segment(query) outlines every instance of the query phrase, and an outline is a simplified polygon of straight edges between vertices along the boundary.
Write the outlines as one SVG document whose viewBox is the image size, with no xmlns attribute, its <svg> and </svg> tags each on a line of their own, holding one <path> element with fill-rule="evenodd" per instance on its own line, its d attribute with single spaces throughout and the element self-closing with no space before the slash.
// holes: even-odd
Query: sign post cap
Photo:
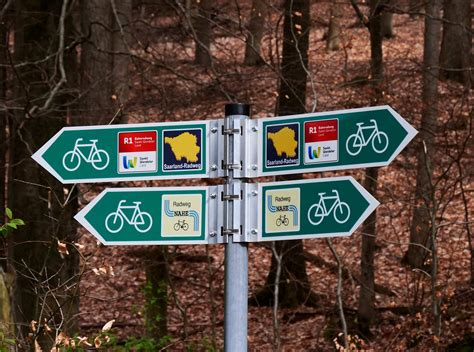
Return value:
<svg viewBox="0 0 474 352">
<path fill-rule="evenodd" d="M 242 115 L 249 116 L 250 114 L 250 105 L 245 103 L 229 103 L 225 105 L 225 116 L 238 115 Z"/>
</svg>

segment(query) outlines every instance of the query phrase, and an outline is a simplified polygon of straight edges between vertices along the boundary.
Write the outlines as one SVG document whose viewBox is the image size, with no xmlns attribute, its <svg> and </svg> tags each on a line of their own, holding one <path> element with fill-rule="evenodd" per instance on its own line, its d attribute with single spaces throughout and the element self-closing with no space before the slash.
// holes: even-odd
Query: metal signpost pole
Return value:
<svg viewBox="0 0 474 352">
<path fill-rule="evenodd" d="M 235 242 L 233 238 L 240 235 L 241 227 L 235 225 L 240 218 L 240 212 L 234 213 L 233 200 L 241 196 L 229 191 L 234 189 L 235 184 L 243 181 L 239 179 L 234 179 L 234 169 L 242 167 L 240 163 L 236 163 L 234 159 L 234 136 L 241 136 L 241 130 L 235 127 L 238 120 L 248 119 L 250 107 L 246 104 L 227 104 L 225 108 L 224 131 L 224 167 L 227 171 L 226 184 L 227 194 L 223 195 L 223 200 L 227 200 L 225 204 L 225 214 L 223 234 L 228 236 L 228 240 L 225 246 L 225 303 L 224 326 L 224 348 L 226 352 L 237 351 L 247 351 L 247 327 L 248 297 L 248 244 L 244 242 Z"/>
</svg>

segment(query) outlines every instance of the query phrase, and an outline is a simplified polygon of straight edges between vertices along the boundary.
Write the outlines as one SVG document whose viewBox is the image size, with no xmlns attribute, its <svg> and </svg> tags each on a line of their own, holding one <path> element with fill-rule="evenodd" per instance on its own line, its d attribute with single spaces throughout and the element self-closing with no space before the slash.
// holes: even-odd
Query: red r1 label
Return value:
<svg viewBox="0 0 474 352">
<path fill-rule="evenodd" d="M 333 162 L 338 161 L 338 119 L 330 119 L 332 120 L 314 121 L 305 122 L 304 127 L 305 134 L 304 141 L 305 158 L 304 159 L 305 164 L 309 164 L 325 162 Z"/>
<path fill-rule="evenodd" d="M 158 151 L 157 142 L 157 131 L 141 131 L 137 132 L 122 132 L 118 133 L 118 173 L 154 172 L 157 172 L 157 155 Z"/>
</svg>

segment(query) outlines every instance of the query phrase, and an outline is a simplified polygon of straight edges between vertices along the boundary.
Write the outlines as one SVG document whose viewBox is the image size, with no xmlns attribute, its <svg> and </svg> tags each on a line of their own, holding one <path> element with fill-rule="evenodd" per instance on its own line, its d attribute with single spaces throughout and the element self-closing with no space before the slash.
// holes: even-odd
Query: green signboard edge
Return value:
<svg viewBox="0 0 474 352">
<path fill-rule="evenodd" d="M 202 121 L 163 122 L 155 123 L 121 124 L 113 125 L 72 126 L 68 127 L 64 127 L 52 137 L 38 150 L 31 156 L 33 159 L 63 184 L 88 183 L 109 182 L 159 180 L 174 179 L 209 178 L 210 142 L 207 140 L 210 133 L 210 125 L 213 120 L 204 120 Z M 184 125 L 204 125 L 203 134 L 201 141 L 205 144 L 204 157 L 204 166 L 201 173 L 187 173 L 179 174 L 175 173 L 167 175 L 152 175 L 142 174 L 138 176 L 130 176 L 132 175 L 122 176 L 118 172 L 116 177 L 102 178 L 91 178 L 65 179 L 42 157 L 45 153 L 64 132 L 71 131 L 92 130 L 115 129 L 121 129 L 125 132 L 130 129 L 139 128 L 168 127 L 178 129 Z"/>
<path fill-rule="evenodd" d="M 105 189 L 78 213 L 73 217 L 97 239 L 104 245 L 108 246 L 113 245 L 123 245 L 127 246 L 134 245 L 175 245 L 198 244 L 208 244 L 209 240 L 208 237 L 209 215 L 208 193 L 209 193 L 208 187 L 204 186 L 201 187 L 198 186 L 194 187 L 181 187 L 178 189 L 171 187 L 147 187 L 111 188 Z M 100 201 L 107 194 L 111 192 L 138 192 L 154 192 L 158 191 L 167 194 L 182 194 L 188 191 L 204 191 L 203 212 L 202 218 L 204 219 L 204 239 L 187 240 L 177 240 L 173 239 L 156 241 L 106 241 L 98 232 L 86 218 L 86 216 Z"/>
<path fill-rule="evenodd" d="M 330 171 L 354 169 L 372 167 L 380 167 L 389 165 L 395 158 L 416 135 L 418 131 L 396 112 L 393 108 L 388 105 L 369 107 L 331 111 L 329 112 L 318 112 L 295 115 L 282 116 L 267 118 L 262 118 L 258 120 L 258 129 L 260 132 L 258 135 L 258 173 L 257 177 L 302 173 Z M 296 123 L 302 123 L 305 119 L 313 117 L 317 120 L 322 120 L 334 118 L 338 118 L 342 114 L 379 111 L 381 110 L 387 110 L 397 121 L 407 133 L 405 137 L 387 161 L 380 162 L 358 163 L 347 165 L 338 165 L 305 167 L 289 167 L 285 170 L 271 170 L 265 171 L 264 166 L 266 161 L 264 158 L 264 152 L 266 140 L 264 124 L 269 123 L 274 124 L 278 124 L 284 120 L 285 124 Z M 300 136 L 300 143 L 301 145 L 303 136 Z M 300 155 L 300 158 L 304 158 L 304 155 Z"/>
<path fill-rule="evenodd" d="M 363 222 L 380 204 L 370 193 L 351 176 L 341 176 L 339 177 L 334 177 L 313 179 L 309 179 L 293 181 L 286 181 L 262 183 L 258 183 L 258 194 L 261 195 L 258 200 L 258 230 L 257 242 L 302 239 L 324 238 L 333 237 L 346 237 L 352 235 L 355 231 Z M 264 187 L 285 186 L 291 186 L 298 187 L 298 185 L 312 183 L 325 183 L 344 180 L 352 183 L 352 184 L 367 201 L 369 205 L 349 231 L 344 233 L 333 233 L 311 234 L 307 234 L 301 235 L 297 234 L 284 236 L 280 235 L 271 235 L 265 234 L 265 237 L 262 236 L 264 232 L 263 223 L 264 212 L 262 195 L 264 194 Z"/>
</svg>

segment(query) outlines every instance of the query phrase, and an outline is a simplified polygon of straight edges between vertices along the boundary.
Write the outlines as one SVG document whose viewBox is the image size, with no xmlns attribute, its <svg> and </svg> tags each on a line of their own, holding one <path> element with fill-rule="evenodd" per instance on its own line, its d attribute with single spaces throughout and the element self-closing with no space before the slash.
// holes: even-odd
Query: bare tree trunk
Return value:
<svg viewBox="0 0 474 352">
<path fill-rule="evenodd" d="M 341 6 L 337 0 L 333 0 L 331 4 L 331 11 L 328 31 L 326 41 L 326 49 L 331 51 L 340 50 L 340 44 L 341 40 L 340 39 L 341 32 L 340 21 L 342 14 L 342 10 Z"/>
<path fill-rule="evenodd" d="M 285 0 L 285 8 L 283 46 L 281 69 L 281 75 L 277 108 L 277 115 L 290 115 L 305 112 L 306 89 L 309 41 L 310 4 L 308 0 Z M 294 307 L 301 304 L 316 305 L 318 300 L 316 296 L 311 290 L 306 271 L 302 240 L 293 240 L 291 241 L 278 241 L 275 245 L 276 251 L 281 254 L 281 277 L 279 287 L 279 297 L 280 305 L 284 307 Z M 272 256 L 271 268 L 264 288 L 256 294 L 252 301 L 261 305 L 272 305 L 276 272 L 279 262 Z M 281 179 L 295 179 L 290 175 Z"/>
<path fill-rule="evenodd" d="M 420 136 L 425 145 L 419 145 L 415 200 L 410 233 L 410 245 L 402 261 L 415 268 L 422 268 L 426 258 L 429 253 L 425 248 L 429 247 L 431 228 L 431 218 L 429 210 L 433 201 L 430 185 L 431 173 L 433 169 L 432 164 L 436 149 L 435 137 L 437 129 L 438 112 L 437 108 L 438 94 L 438 78 L 439 70 L 438 66 L 440 49 L 441 25 L 440 16 L 442 0 L 428 0 L 426 6 L 423 65 L 424 63 L 422 101 L 422 118 L 420 132 Z M 424 147 L 427 149 L 425 154 Z"/>
<path fill-rule="evenodd" d="M 130 75 L 129 71 L 130 59 L 129 52 L 130 54 L 131 21 L 130 17 L 132 12 L 132 0 L 111 0 L 113 5 L 113 21 L 114 26 L 113 37 L 113 50 L 114 54 L 113 58 L 112 77 L 114 97 L 118 104 L 118 106 L 121 110 L 119 117 L 119 122 L 124 124 L 128 122 L 128 116 L 126 111 L 126 107 L 128 99 L 129 87 L 129 79 Z"/>
<path fill-rule="evenodd" d="M 167 258 L 167 246 L 160 246 L 149 250 L 149 257 L 146 263 L 146 269 L 145 300 L 145 319 L 146 335 L 158 342 L 163 337 L 167 334 L 167 323 L 168 283 L 168 266 L 166 262 Z"/>
<path fill-rule="evenodd" d="M 409 7 L 410 17 L 413 18 L 417 17 L 417 14 L 421 11 L 422 5 L 423 5 L 422 0 L 409 0 Z"/>
<path fill-rule="evenodd" d="M 61 84 L 66 88 L 71 88 L 66 81 L 59 80 L 58 72 L 70 73 L 68 67 L 62 66 L 68 56 L 76 52 L 64 52 L 69 37 L 67 31 L 68 14 L 67 1 L 54 0 L 46 2 L 16 1 L 14 51 L 14 63 L 35 62 L 40 63 L 16 68 L 14 86 L 16 103 L 25 108 L 15 114 L 12 128 L 11 155 L 12 174 L 9 197 L 16 216 L 23 219 L 27 225 L 16 230 L 15 235 L 10 237 L 11 261 L 15 269 L 14 302 L 14 316 L 19 335 L 26 346 L 39 340 L 44 350 L 50 350 L 55 336 L 46 334 L 42 323 L 29 339 L 25 339 L 30 332 L 29 325 L 32 320 L 46 322 L 51 329 L 64 331 L 70 335 L 74 334 L 74 324 L 78 307 L 77 284 L 78 258 L 77 251 L 73 250 L 70 243 L 76 240 L 76 222 L 72 219 L 77 210 L 77 200 L 71 187 L 64 187 L 31 159 L 31 153 L 41 146 L 66 123 L 66 109 L 62 106 L 71 98 L 59 88 L 54 95 L 50 84 Z M 69 250 L 67 255 L 58 251 L 58 241 L 65 243 Z M 58 39 L 57 32 L 63 33 Z"/>
<path fill-rule="evenodd" d="M 385 38 L 391 38 L 395 37 L 395 35 L 393 27 L 393 13 L 386 10 L 382 12 L 381 21 L 381 29 L 382 37 Z"/>
<path fill-rule="evenodd" d="M 110 1 L 98 0 L 81 0 L 81 13 L 82 29 L 83 35 L 88 39 L 82 44 L 81 61 L 81 89 L 84 94 L 82 101 L 83 123 L 104 124 L 109 123 L 113 115 L 112 100 L 112 95 L 114 94 L 112 82 L 113 58 L 112 52 L 114 42 L 111 30 L 114 25 L 113 14 Z"/>
<path fill-rule="evenodd" d="M 468 0 L 444 0 L 443 30 L 440 57 L 440 65 L 441 69 L 440 74 L 440 79 L 450 79 L 465 84 L 469 89 L 472 85 L 473 75 L 471 71 L 474 62 L 472 51 L 472 26 L 471 5 L 472 1 Z"/>
<path fill-rule="evenodd" d="M 212 30 L 210 20 L 210 16 L 213 2 L 210 0 L 201 0 L 197 6 L 197 12 L 194 21 L 195 59 L 195 63 L 202 66 L 207 68 L 212 66 L 212 62 L 211 44 L 212 38 Z"/>
<path fill-rule="evenodd" d="M 6 205 L 6 185 L 7 159 L 7 150 L 8 143 L 6 133 L 8 122 L 8 113 L 6 109 L 0 113 L 0 191 L 0 214 L 4 215 L 3 212 Z M 3 64 L 0 67 L 0 101 L 6 102 L 8 89 L 7 80 L 8 81 L 6 63 L 7 65 L 8 37 L 7 22 L 10 26 L 11 19 L 7 20 L 5 14 L 4 17 L 0 19 L 0 64 Z M 7 249 L 5 245 L 6 243 L 4 239 L 0 239 L 0 269 L 7 273 L 7 263 L 5 258 L 7 257 Z"/>
<path fill-rule="evenodd" d="M 263 62 L 261 55 L 261 43 L 265 29 L 265 20 L 267 16 L 268 10 L 268 5 L 262 0 L 253 0 L 252 3 L 251 17 L 250 22 L 248 28 L 249 33 L 247 38 L 245 52 L 244 64 L 249 65 L 256 65 Z"/>
<path fill-rule="evenodd" d="M 370 336 L 370 326 L 374 318 L 375 312 L 375 294 L 374 253 L 375 249 L 376 227 L 377 212 L 373 211 L 364 223 L 361 250 L 361 279 L 360 292 L 358 306 L 358 326 L 360 331 L 366 336 Z M 383 62 L 382 39 L 383 39 L 382 24 L 384 7 L 388 1 L 370 0 L 370 12 L 372 15 L 369 19 L 369 26 L 371 53 L 371 82 L 374 92 L 373 105 L 379 104 L 382 99 Z M 368 168 L 365 174 L 364 186 L 371 195 L 376 196 L 377 190 L 378 168 Z"/>
</svg>

